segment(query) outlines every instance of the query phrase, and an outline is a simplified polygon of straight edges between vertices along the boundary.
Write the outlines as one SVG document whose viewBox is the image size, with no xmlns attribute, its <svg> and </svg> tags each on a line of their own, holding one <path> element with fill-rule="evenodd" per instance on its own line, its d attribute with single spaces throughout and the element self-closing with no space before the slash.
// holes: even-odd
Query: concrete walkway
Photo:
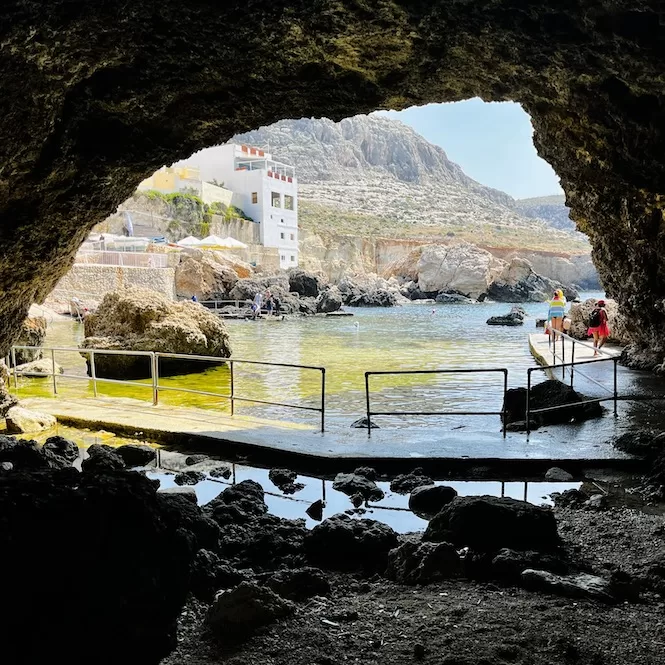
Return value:
<svg viewBox="0 0 665 665">
<path fill-rule="evenodd" d="M 569 469 L 571 464 L 604 467 L 627 466 L 633 463 L 627 456 L 608 445 L 599 445 L 597 441 L 578 441 L 571 446 L 566 438 L 535 432 L 528 438 L 522 433 L 511 433 L 504 439 L 497 419 L 496 430 L 483 433 L 458 433 L 441 426 L 377 429 L 368 436 L 367 429 L 339 428 L 323 434 L 303 425 L 237 415 L 233 417 L 210 410 L 153 405 L 133 399 L 90 398 L 82 399 L 60 397 L 56 398 L 32 398 L 23 400 L 25 407 L 53 414 L 61 424 L 80 428 L 101 429 L 125 436 L 141 438 L 216 454 L 228 458 L 256 460 L 263 464 L 278 462 L 317 468 L 327 465 L 340 469 L 371 462 L 384 467 L 403 468 L 405 460 L 446 471 L 504 462 L 516 473 L 537 469 L 541 472 L 558 460 L 565 460 Z"/>
<path fill-rule="evenodd" d="M 621 354 L 622 347 L 614 344 L 605 344 L 598 356 L 594 356 L 592 342 L 582 342 L 576 341 L 574 345 L 574 359 L 573 355 L 573 342 L 569 339 L 559 338 L 556 343 L 556 357 L 554 353 L 554 346 L 550 344 L 550 336 L 542 333 L 529 334 L 529 349 L 539 365 L 551 367 L 574 361 L 578 362 L 611 358 Z M 563 339 L 563 346 L 561 341 Z"/>
</svg>

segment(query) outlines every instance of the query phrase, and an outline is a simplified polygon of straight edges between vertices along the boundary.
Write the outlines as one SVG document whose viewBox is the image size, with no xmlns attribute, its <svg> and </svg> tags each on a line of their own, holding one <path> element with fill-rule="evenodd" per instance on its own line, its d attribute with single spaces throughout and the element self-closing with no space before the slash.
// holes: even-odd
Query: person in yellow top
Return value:
<svg viewBox="0 0 665 665">
<path fill-rule="evenodd" d="M 548 303 L 549 307 L 548 314 L 548 319 L 550 322 L 550 330 L 563 331 L 563 321 L 565 313 L 566 300 L 562 290 L 559 289 L 554 292 L 553 297 Z"/>
</svg>

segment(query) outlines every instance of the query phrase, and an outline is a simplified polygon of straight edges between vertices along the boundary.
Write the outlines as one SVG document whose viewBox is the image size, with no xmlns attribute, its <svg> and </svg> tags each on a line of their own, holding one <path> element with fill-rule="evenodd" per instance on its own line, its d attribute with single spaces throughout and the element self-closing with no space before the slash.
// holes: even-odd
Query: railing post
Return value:
<svg viewBox="0 0 665 665">
<path fill-rule="evenodd" d="M 90 351 L 90 367 L 91 375 L 93 386 L 93 394 L 95 398 L 98 396 L 97 388 L 96 375 L 95 358 L 94 351 Z"/>
<path fill-rule="evenodd" d="M 57 395 L 57 387 L 56 370 L 55 357 L 55 353 L 54 349 L 51 349 L 52 370 L 53 382 L 53 387 L 54 395 Z"/>
<path fill-rule="evenodd" d="M 325 430 L 325 368 L 321 368 L 321 373 L 321 430 L 322 434 Z"/>
<path fill-rule="evenodd" d="M 508 370 L 504 368 L 504 388 L 503 393 L 502 416 L 502 431 L 504 439 L 507 433 L 506 426 L 507 426 L 506 419 L 506 399 L 508 387 Z"/>
<path fill-rule="evenodd" d="M 572 343 L 571 358 L 570 379 L 570 387 L 573 388 L 574 374 L 574 367 L 575 345 L 575 341 L 573 338 Z"/>
<path fill-rule="evenodd" d="M 527 381 L 526 404 L 525 410 L 526 424 L 526 431 L 527 437 L 530 433 L 530 400 L 531 378 L 531 368 L 527 368 Z"/>
<path fill-rule="evenodd" d="M 159 395 L 158 397 L 159 389 L 159 373 L 158 358 L 158 354 L 151 352 L 150 360 L 151 362 L 151 375 L 153 391 L 153 406 L 158 405 Z"/>
<path fill-rule="evenodd" d="M 614 412 L 614 416 L 617 417 L 618 384 L 617 379 L 617 369 L 618 359 L 616 356 L 613 360 L 613 392 Z"/>
<path fill-rule="evenodd" d="M 368 436 L 372 435 L 371 434 L 371 430 L 370 407 L 369 379 L 369 372 L 365 372 L 365 381 L 366 403 L 366 414 L 367 422 Z"/>
<path fill-rule="evenodd" d="M 16 358 L 16 350 L 14 346 L 12 346 L 11 351 L 11 359 L 14 372 L 14 381 L 15 389 L 18 390 L 18 378 Z"/>
<path fill-rule="evenodd" d="M 561 336 L 561 341 L 562 363 L 562 382 L 565 378 L 565 373 L 566 369 L 564 365 L 565 365 L 565 337 Z"/>
<path fill-rule="evenodd" d="M 232 417 L 235 411 L 234 388 L 234 362 L 231 360 L 229 360 L 230 368 L 230 390 L 231 412 Z"/>
</svg>

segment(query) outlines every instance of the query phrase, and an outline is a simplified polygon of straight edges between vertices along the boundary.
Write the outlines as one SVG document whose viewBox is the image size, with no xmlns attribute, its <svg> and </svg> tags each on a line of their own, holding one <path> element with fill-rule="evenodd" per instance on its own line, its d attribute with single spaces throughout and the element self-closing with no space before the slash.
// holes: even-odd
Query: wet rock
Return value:
<svg viewBox="0 0 665 665">
<path fill-rule="evenodd" d="M 423 486 L 434 485 L 434 481 L 428 476 L 427 476 L 422 468 L 418 467 L 407 474 L 403 474 L 399 475 L 391 481 L 390 487 L 391 491 L 400 494 L 407 494 L 419 487 Z"/>
<path fill-rule="evenodd" d="M 219 550 L 220 528 L 212 519 L 205 515 L 189 493 L 177 492 L 157 491 L 157 498 L 162 511 L 166 513 L 171 520 L 190 534 L 196 549 L 202 548 L 214 551 Z"/>
<path fill-rule="evenodd" d="M 612 440 L 612 445 L 617 449 L 628 454 L 647 459 L 652 458 L 664 449 L 665 439 L 657 437 L 652 432 L 641 430 L 636 430 L 623 433 Z"/>
<path fill-rule="evenodd" d="M 367 519 L 353 519 L 343 514 L 339 514 L 325 520 L 306 534 L 304 544 L 307 555 L 312 562 L 325 567 L 338 570 L 350 570 L 357 569 L 381 571 L 386 569 L 388 552 L 399 544 L 397 535 L 392 528 L 380 522 Z"/>
<path fill-rule="evenodd" d="M 460 576 L 461 572 L 461 565 L 460 558 L 455 547 L 449 543 L 442 542 L 440 543 L 407 541 L 399 547 L 391 551 L 388 556 L 388 566 L 386 572 L 387 577 L 399 583 L 409 585 L 426 584 Z"/>
<path fill-rule="evenodd" d="M 217 497 L 204 506 L 204 512 L 222 526 L 231 523 L 241 524 L 264 515 L 268 509 L 264 499 L 264 491 L 260 484 L 252 480 L 246 480 L 227 488 Z"/>
<path fill-rule="evenodd" d="M 209 471 L 209 475 L 214 478 L 218 478 L 229 479 L 232 475 L 232 469 L 228 466 L 220 466 L 214 468 Z"/>
<path fill-rule="evenodd" d="M 561 508 L 579 508 L 588 500 L 589 496 L 584 492 L 580 490 L 572 488 L 561 493 L 556 492 L 551 494 L 551 498 L 552 498 L 556 507 Z"/>
<path fill-rule="evenodd" d="M 27 409 L 18 405 L 10 407 L 6 414 L 6 431 L 11 434 L 32 433 L 48 430 L 56 426 L 56 419 L 52 415 Z"/>
<path fill-rule="evenodd" d="M 536 409 L 560 406 L 564 408 L 531 415 L 531 419 L 540 425 L 579 422 L 602 416 L 603 410 L 599 403 L 577 405 L 576 403 L 589 399 L 584 395 L 579 393 L 567 385 L 556 380 L 547 380 L 532 387 L 530 394 L 530 409 Z M 506 393 L 504 407 L 506 414 L 506 423 L 512 423 L 526 420 L 526 388 L 510 388 Z M 565 407 L 568 403 L 572 406 Z"/>
<path fill-rule="evenodd" d="M 228 358 L 231 354 L 230 342 L 224 323 L 213 313 L 196 303 L 186 300 L 174 302 L 156 291 L 135 287 L 127 287 L 121 290 L 106 293 L 95 313 L 84 318 L 85 339 L 80 347 L 114 350 L 149 350 L 169 353 L 188 354 Z M 107 354 L 95 354 L 95 368 L 97 377 L 122 379 L 135 378 L 147 378 L 151 376 L 150 358 L 146 356 L 134 356 Z M 159 364 L 159 376 L 165 376 L 203 371 L 212 366 L 219 366 L 218 362 L 208 363 L 204 361 L 161 358 Z M 90 375 L 90 360 L 88 354 L 82 353 L 88 365 Z"/>
<path fill-rule="evenodd" d="M 366 478 L 371 481 L 375 481 L 377 477 L 376 470 L 371 467 L 365 466 L 363 467 L 359 467 L 352 472 L 356 475 L 362 476 Z"/>
<path fill-rule="evenodd" d="M 218 595 L 208 612 L 206 619 L 207 624 L 214 634 L 227 640 L 234 640 L 246 637 L 257 629 L 289 615 L 295 611 L 295 605 L 291 602 L 282 598 L 269 588 L 260 586 L 252 582 L 244 581 L 234 588 Z"/>
<path fill-rule="evenodd" d="M 494 325 L 517 326 L 523 325 L 526 314 L 525 310 L 521 307 L 513 307 L 509 313 L 505 315 L 491 317 L 486 320 L 487 325 Z"/>
<path fill-rule="evenodd" d="M 209 458 L 209 456 L 202 454 L 196 454 L 192 455 L 186 456 L 185 463 L 186 466 L 192 466 L 201 462 L 207 461 Z"/>
<path fill-rule="evenodd" d="M 174 481 L 177 485 L 195 485 L 202 481 L 206 479 L 206 474 L 202 472 L 198 471 L 191 470 L 179 473 L 175 476 Z"/>
<path fill-rule="evenodd" d="M 133 467 L 144 466 L 155 460 L 156 456 L 156 450 L 148 445 L 134 444 L 126 444 L 116 447 L 115 451 L 123 460 L 128 467 Z"/>
<path fill-rule="evenodd" d="M 36 470 L 50 468 L 58 468 L 70 465 L 66 462 L 61 464 L 56 458 L 55 463 L 49 463 L 49 459 L 45 456 L 43 451 L 36 441 L 30 440 L 21 440 L 14 437 L 0 435 L 0 461 L 11 463 L 13 467 L 19 470 Z"/>
<path fill-rule="evenodd" d="M 355 509 L 359 509 L 365 502 L 365 500 L 362 494 L 358 493 L 357 493 L 350 496 L 350 500 Z"/>
<path fill-rule="evenodd" d="M 294 482 L 297 477 L 297 473 L 287 469 L 271 469 L 269 472 L 269 479 L 276 487 L 286 494 L 292 494 L 303 489 L 304 485 L 301 483 L 296 483 Z"/>
<path fill-rule="evenodd" d="M 437 294 L 435 298 L 435 302 L 439 303 L 448 304 L 471 304 L 477 301 L 473 299 L 458 293 L 443 292 Z"/>
<path fill-rule="evenodd" d="M 558 467 L 552 467 L 547 470 L 544 477 L 546 481 L 555 482 L 569 482 L 573 480 L 573 476 L 568 472 Z"/>
<path fill-rule="evenodd" d="M 104 473 L 119 470 L 125 468 L 125 463 L 112 447 L 104 444 L 92 444 L 87 450 L 88 458 L 84 459 L 81 466 L 83 471 L 93 473 Z"/>
<path fill-rule="evenodd" d="M 192 486 L 174 486 L 176 487 L 162 488 L 161 487 L 158 491 L 159 494 L 176 494 L 182 496 L 186 498 L 194 504 L 198 504 L 198 501 L 196 491 Z"/>
<path fill-rule="evenodd" d="M 567 563 L 562 557 L 535 551 L 520 551 L 504 548 L 497 553 L 491 560 L 490 569 L 485 577 L 489 577 L 513 581 L 518 581 L 523 571 L 527 569 L 539 569 L 558 574 L 567 574 L 569 567 Z"/>
<path fill-rule="evenodd" d="M 52 436 L 47 439 L 42 448 L 45 455 L 50 454 L 57 457 L 62 458 L 65 462 L 72 463 L 79 458 L 80 452 L 78 446 L 73 442 L 61 436 Z"/>
<path fill-rule="evenodd" d="M 3 613 L 3 652 L 8 663 L 16 654 L 23 663 L 56 662 L 53 655 L 63 655 L 57 662 L 84 663 L 159 663 L 176 644 L 176 624 L 189 590 L 189 573 L 194 554 L 192 541 L 184 526 L 163 510 L 152 483 L 140 474 L 120 471 L 113 474 L 82 474 L 71 468 L 24 473 L 18 471 L 0 476 L 0 548 L 4 565 L 12 572 L 3 579 L 3 601 L 12 611 Z M 73 585 L 71 575 L 53 572 L 71 570 L 72 561 L 88 561 L 84 575 L 84 583 Z M 35 598 L 48 620 L 39 621 L 39 639 L 35 639 Z M 72 651 L 71 620 L 76 615 L 76 648 Z"/>
<path fill-rule="evenodd" d="M 325 505 L 322 500 L 317 500 L 310 505 L 306 510 L 306 514 L 313 520 L 317 521 L 321 521 L 323 517 L 323 510 Z"/>
<path fill-rule="evenodd" d="M 320 289 L 320 279 L 315 275 L 299 268 L 289 270 L 289 291 L 298 293 L 300 296 L 311 297 L 318 297 Z"/>
<path fill-rule="evenodd" d="M 523 432 L 527 430 L 527 420 L 516 420 L 505 425 L 505 430 L 508 432 Z M 540 428 L 540 423 L 534 420 L 529 420 L 529 430 L 532 431 L 536 430 Z"/>
<path fill-rule="evenodd" d="M 622 595 L 617 595 L 615 587 L 610 579 L 584 573 L 568 576 L 557 575 L 544 570 L 526 569 L 521 574 L 522 585 L 526 588 L 531 590 L 552 593 L 558 595 L 575 598 L 586 598 L 612 604 L 624 599 Z"/>
<path fill-rule="evenodd" d="M 353 473 L 349 474 L 339 473 L 335 478 L 332 486 L 334 490 L 339 491 L 351 497 L 355 495 L 360 495 L 365 501 L 381 501 L 384 497 L 384 492 L 378 487 L 374 481 L 370 480 L 366 477 Z"/>
<path fill-rule="evenodd" d="M 218 555 L 211 551 L 201 548 L 197 553 L 192 566 L 191 581 L 191 591 L 198 599 L 207 602 L 211 602 L 218 591 L 236 586 L 246 579 L 245 575 L 231 566 L 222 562 Z"/>
<path fill-rule="evenodd" d="M 334 286 L 320 293 L 316 301 L 316 311 L 319 313 L 328 313 L 340 311 L 343 303 L 342 296 L 337 287 Z"/>
<path fill-rule="evenodd" d="M 504 548 L 523 550 L 547 551 L 557 547 L 559 542 L 555 517 L 551 510 L 509 498 L 500 498 L 489 496 L 473 496 L 469 497 L 457 497 L 430 522 L 423 536 L 424 541 L 450 542 L 457 546 L 485 552 L 497 551 Z"/>
<path fill-rule="evenodd" d="M 430 519 L 439 512 L 444 506 L 448 504 L 457 496 L 457 492 L 454 488 L 442 485 L 438 486 L 432 485 L 426 485 L 415 488 L 410 495 L 408 505 L 410 510 L 423 519 Z"/>
<path fill-rule="evenodd" d="M 304 567 L 293 570 L 283 570 L 274 574 L 267 580 L 266 585 L 284 598 L 295 601 L 302 601 L 315 596 L 328 596 L 331 591 L 331 586 L 325 574 L 319 568 Z"/>
<path fill-rule="evenodd" d="M 368 429 L 368 421 L 367 417 L 362 417 L 351 424 L 351 428 L 363 428 Z M 376 429 L 381 428 L 375 422 L 370 420 L 369 425 L 370 429 Z"/>
</svg>

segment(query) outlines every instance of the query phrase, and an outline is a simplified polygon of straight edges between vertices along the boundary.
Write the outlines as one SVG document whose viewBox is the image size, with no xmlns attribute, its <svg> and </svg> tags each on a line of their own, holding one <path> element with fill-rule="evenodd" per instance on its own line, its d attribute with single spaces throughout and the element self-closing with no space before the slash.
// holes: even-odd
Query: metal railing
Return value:
<svg viewBox="0 0 665 665">
<path fill-rule="evenodd" d="M 212 309 L 216 311 L 221 308 L 232 305 L 237 308 L 244 307 L 250 307 L 252 303 L 252 300 L 232 299 L 222 299 L 220 300 L 203 300 L 197 301 L 202 305 L 209 309 Z"/>
<path fill-rule="evenodd" d="M 98 383 L 124 384 L 139 387 L 151 388 L 153 406 L 159 405 L 159 391 L 174 391 L 216 397 L 229 400 L 231 416 L 235 415 L 235 402 L 241 402 L 274 406 L 316 412 L 320 413 L 320 432 L 325 431 L 325 386 L 326 371 L 324 367 L 316 366 L 225 358 L 199 355 L 153 352 L 60 347 L 43 347 L 20 345 L 15 345 L 11 348 L 9 366 L 14 378 L 14 388 L 18 390 L 18 375 L 16 357 L 16 350 L 38 350 L 50 353 L 51 363 L 51 373 L 30 372 L 29 377 L 52 377 L 53 394 L 58 395 L 58 378 L 92 381 L 93 396 L 98 397 Z M 320 406 L 314 406 L 256 399 L 237 395 L 235 385 L 235 368 L 237 364 L 298 369 L 320 372 L 321 378 Z M 159 362 L 161 358 L 174 360 L 199 361 L 214 364 L 228 364 L 230 383 L 229 394 L 160 384 Z M 97 376 L 95 357 L 102 355 L 116 355 L 145 357 L 149 358 L 150 376 L 150 384 L 142 383 L 136 380 L 107 378 Z M 89 374 L 58 373 L 55 357 L 56 352 L 76 353 L 88 358 Z"/>
<path fill-rule="evenodd" d="M 112 250 L 90 250 L 88 251 L 79 251 L 76 256 L 75 263 L 81 265 L 102 265 L 128 267 L 161 268 L 165 268 L 169 267 L 169 258 L 167 254 L 148 252 L 135 252 Z"/>
<path fill-rule="evenodd" d="M 438 416 L 461 415 L 465 416 L 478 415 L 500 415 L 502 420 L 502 431 L 504 438 L 506 434 L 506 421 L 505 414 L 506 394 L 508 387 L 508 369 L 504 368 L 469 368 L 467 369 L 407 370 L 385 371 L 371 371 L 365 372 L 365 385 L 366 411 L 368 435 L 371 436 L 371 416 L 385 415 L 390 416 Z M 503 373 L 503 406 L 501 411 L 371 411 L 369 377 L 375 375 L 421 375 L 444 374 L 471 374 L 474 373 Z"/>
</svg>

